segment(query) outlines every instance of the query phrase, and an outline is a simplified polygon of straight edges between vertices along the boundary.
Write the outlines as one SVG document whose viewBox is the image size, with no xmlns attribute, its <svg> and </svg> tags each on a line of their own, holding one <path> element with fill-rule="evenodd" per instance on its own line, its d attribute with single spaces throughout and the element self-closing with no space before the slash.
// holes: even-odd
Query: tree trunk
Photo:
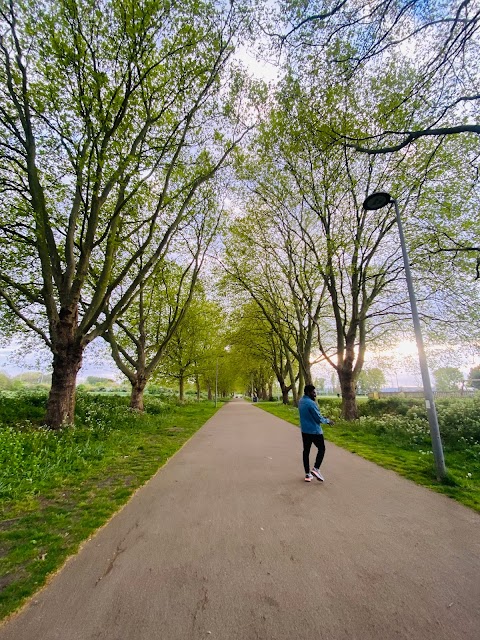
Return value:
<svg viewBox="0 0 480 640">
<path fill-rule="evenodd" d="M 144 412 L 144 392 L 147 382 L 145 378 L 141 377 L 136 379 L 135 383 L 132 383 L 132 389 L 130 401 L 130 408 L 139 412 Z"/>
<path fill-rule="evenodd" d="M 268 398 L 270 401 L 273 400 L 273 384 L 274 383 L 270 382 L 268 384 L 268 392 L 269 398 Z"/>
<path fill-rule="evenodd" d="M 293 401 L 294 406 L 298 406 L 298 399 L 299 401 L 297 390 L 295 376 L 293 370 L 293 369 L 290 364 L 289 369 L 290 387 L 292 391 Z"/>
<path fill-rule="evenodd" d="M 310 356 L 310 352 L 308 352 L 308 358 L 303 359 L 300 363 L 303 380 L 303 386 L 309 384 L 313 384 L 313 381 L 311 371 L 311 367 L 310 363 L 308 359 Z M 299 394 L 303 394 L 303 388 L 299 390 Z"/>
<path fill-rule="evenodd" d="M 342 401 L 342 417 L 347 420 L 354 420 L 358 418 L 358 409 L 356 401 L 356 396 L 354 375 L 352 371 L 339 370 L 339 380 L 341 389 Z"/>
<path fill-rule="evenodd" d="M 286 365 L 290 382 L 289 390 L 291 388 L 293 398 L 293 402 L 294 406 L 298 406 L 298 396 L 296 386 L 296 381 L 292 363 L 289 356 L 287 354 L 287 360 Z M 288 403 L 288 393 L 287 395 L 287 405 Z M 282 395 L 283 393 L 283 386 L 282 388 Z"/>
<path fill-rule="evenodd" d="M 201 392 L 200 385 L 199 376 L 197 375 L 195 379 L 196 388 L 197 400 L 199 403 L 200 399 Z"/>
<path fill-rule="evenodd" d="M 207 390 L 207 394 L 208 400 L 212 400 L 213 399 L 212 390 L 210 382 L 208 384 Z"/>
<path fill-rule="evenodd" d="M 184 378 L 182 374 L 179 379 L 179 400 L 182 401 L 184 400 Z"/>
<path fill-rule="evenodd" d="M 304 379 L 302 368 L 300 368 L 298 382 L 297 402 L 296 402 L 295 406 L 298 406 L 298 398 L 302 396 L 303 396 L 303 392 L 305 384 Z"/>
<path fill-rule="evenodd" d="M 77 327 L 78 313 L 76 309 L 61 309 L 60 314 L 60 320 L 56 328 L 54 339 L 54 349 L 52 383 L 47 403 L 46 424 L 53 429 L 58 429 L 74 423 L 76 378 L 82 364 L 84 346 L 74 337 Z"/>
<path fill-rule="evenodd" d="M 289 392 L 290 388 L 288 387 L 283 383 L 282 385 L 281 383 L 282 402 L 284 405 L 288 405 L 289 401 L 288 395 L 289 397 Z"/>
</svg>

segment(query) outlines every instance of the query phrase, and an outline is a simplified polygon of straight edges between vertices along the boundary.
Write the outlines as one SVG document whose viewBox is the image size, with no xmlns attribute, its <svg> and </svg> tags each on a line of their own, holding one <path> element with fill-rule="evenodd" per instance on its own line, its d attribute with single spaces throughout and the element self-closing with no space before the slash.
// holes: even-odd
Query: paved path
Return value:
<svg viewBox="0 0 480 640">
<path fill-rule="evenodd" d="M 224 406 L 145 487 L 105 527 L 101 529 L 24 610 L 0 628 L 0 640 L 394 640 L 477 640 L 480 636 L 480 516 L 445 497 L 437 495 L 330 444 L 323 467 L 326 482 L 303 483 L 299 429 L 241 400 Z"/>
</svg>

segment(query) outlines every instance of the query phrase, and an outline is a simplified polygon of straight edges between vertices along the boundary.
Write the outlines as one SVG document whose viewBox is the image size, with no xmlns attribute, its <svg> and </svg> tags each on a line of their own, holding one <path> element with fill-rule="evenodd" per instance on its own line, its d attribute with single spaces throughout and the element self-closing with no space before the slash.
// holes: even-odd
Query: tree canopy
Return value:
<svg viewBox="0 0 480 640">
<path fill-rule="evenodd" d="M 285 403 L 313 381 L 317 362 L 331 366 L 341 388 L 343 417 L 356 418 L 355 385 L 372 387 L 364 370 L 369 347 L 393 342 L 412 325 L 394 211 L 387 207 L 368 213 L 361 204 L 372 191 L 389 191 L 399 202 L 423 328 L 431 342 L 478 344 L 480 339 L 478 181 L 480 11 L 475 0 L 402 0 L 254 3 L 247 0 L 170 3 L 126 0 L 0 0 L 0 338 L 36 339 L 50 350 L 54 366 L 45 422 L 54 428 L 73 422 L 76 378 L 87 346 L 100 337 L 108 342 L 117 365 L 132 387 L 132 406 L 141 409 L 142 393 L 149 379 L 176 380 L 181 397 L 189 380 L 211 392 L 214 381 L 230 393 L 235 383 L 269 397 L 274 379 L 279 383 Z M 246 44 L 277 65 L 277 79 L 268 86 L 243 65 L 241 51 Z"/>
</svg>

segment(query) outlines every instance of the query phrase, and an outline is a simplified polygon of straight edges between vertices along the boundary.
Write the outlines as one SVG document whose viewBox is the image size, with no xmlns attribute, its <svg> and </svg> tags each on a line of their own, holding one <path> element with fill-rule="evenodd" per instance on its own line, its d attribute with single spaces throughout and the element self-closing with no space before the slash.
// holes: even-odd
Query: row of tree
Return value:
<svg viewBox="0 0 480 640">
<path fill-rule="evenodd" d="M 474 59 L 478 49 L 479 11 L 469 1 L 440 7 L 418 2 L 374 2 L 358 3 L 287 3 L 274 19 L 284 25 L 284 35 L 278 33 L 284 56 L 284 73 L 271 98 L 268 113 L 251 144 L 243 148 L 237 192 L 243 206 L 232 222 L 223 263 L 231 287 L 251 298 L 278 342 L 270 351 L 282 356 L 276 375 L 281 388 L 291 387 L 295 400 L 305 381 L 312 383 L 312 363 L 326 361 L 339 377 L 344 418 L 357 417 L 356 391 L 367 347 L 408 329 L 410 314 L 395 218 L 392 210 L 366 211 L 361 204 L 369 193 L 381 190 L 395 194 L 405 220 L 422 316 L 432 338 L 446 342 L 478 342 L 478 288 L 473 284 L 474 268 L 465 269 L 465 259 L 478 257 L 479 226 L 475 211 L 478 204 L 478 97 Z M 453 256 L 453 263 L 446 264 L 445 255 Z"/>
<path fill-rule="evenodd" d="M 436 339 L 478 338 L 478 289 L 473 289 L 468 261 L 479 256 L 477 136 L 480 132 L 477 58 L 480 11 L 473 0 L 446 3 L 382 0 L 265 4 L 248 1 L 163 3 L 151 0 L 46 0 L 0 0 L 0 249 L 0 323 L 4 338 L 23 332 L 43 342 L 53 355 L 53 373 L 46 420 L 53 429 L 73 422 L 76 378 L 87 346 L 98 338 L 107 341 L 116 364 L 132 385 L 132 406 L 141 410 L 144 386 L 172 365 L 175 350 L 180 390 L 188 374 L 210 385 L 224 346 L 229 345 L 245 384 L 269 396 L 273 371 L 285 398 L 291 390 L 295 400 L 304 383 L 312 381 L 312 362 L 326 361 L 339 378 L 345 418 L 357 417 L 355 391 L 369 344 L 380 344 L 385 335 L 404 330 L 409 313 L 394 216 L 389 208 L 367 213 L 361 205 L 367 193 L 383 188 L 396 195 L 405 217 L 423 316 Z M 234 52 L 246 44 L 276 58 L 280 79 L 270 90 L 241 69 Z M 212 310 L 212 294 L 198 283 L 213 254 L 220 268 L 226 311 Z M 211 314 L 210 328 L 202 333 L 200 317 Z M 262 335 L 252 342 L 243 338 L 252 330 Z M 454 269 L 445 267 L 444 255 L 451 256 Z M 200 361 L 207 352 L 213 359 L 208 366 Z"/>
<path fill-rule="evenodd" d="M 53 354 L 53 371 L 46 420 L 53 429 L 73 422 L 76 380 L 86 346 L 100 336 L 110 342 L 115 361 L 131 382 L 134 392 L 133 405 L 141 406 L 141 393 L 149 376 L 186 312 L 207 250 L 214 237 L 221 210 L 221 192 L 213 181 L 251 125 L 256 92 L 249 92 L 248 81 L 230 62 L 235 46 L 248 27 L 249 16 L 242 6 L 223 6 L 211 1 L 172 3 L 130 0 L 65 0 L 47 3 L 3 1 L 0 5 L 0 133 L 2 201 L 0 205 L 2 265 L 0 279 L 4 336 L 22 327 L 39 337 Z M 155 287 L 162 287 L 164 308 L 155 310 L 159 318 L 153 354 L 143 328 L 152 319 L 150 293 Z"/>
</svg>

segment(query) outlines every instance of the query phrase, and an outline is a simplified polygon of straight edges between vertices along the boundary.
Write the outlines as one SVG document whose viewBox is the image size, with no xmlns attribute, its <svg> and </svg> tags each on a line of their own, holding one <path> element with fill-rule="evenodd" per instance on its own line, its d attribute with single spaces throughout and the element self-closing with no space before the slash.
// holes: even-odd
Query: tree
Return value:
<svg viewBox="0 0 480 640">
<path fill-rule="evenodd" d="M 250 208 L 255 212 L 255 220 L 242 234 L 248 239 L 239 246 L 237 237 L 237 260 L 245 260 L 245 245 L 254 237 L 258 252 L 244 267 L 244 286 L 251 290 L 252 274 L 256 274 L 266 255 L 272 256 L 268 277 L 258 278 L 265 289 L 265 282 L 278 282 L 285 256 L 291 255 L 292 306 L 300 310 L 296 318 L 297 326 L 313 324 L 317 335 L 310 339 L 311 351 L 318 349 L 321 355 L 338 373 L 342 394 L 342 413 L 348 420 L 357 417 L 355 385 L 363 365 L 367 342 L 381 335 L 385 328 L 406 319 L 408 315 L 406 290 L 398 286 L 403 270 L 394 215 L 387 209 L 367 213 L 362 206 L 363 199 L 386 175 L 393 186 L 403 188 L 410 170 L 419 162 L 416 158 L 398 163 L 395 158 L 365 158 L 341 146 L 332 147 L 329 130 L 334 121 L 347 118 L 338 105 L 338 94 L 343 89 L 323 75 L 325 91 L 318 95 L 316 82 L 305 88 L 293 77 L 287 77 L 276 94 L 277 104 L 256 140 L 251 172 L 248 176 L 247 188 L 252 192 Z M 271 299 L 284 317 L 285 288 Z M 355 129 L 356 121 L 352 118 L 349 125 Z"/>
<path fill-rule="evenodd" d="M 117 384 L 114 380 L 107 378 L 96 376 L 88 376 L 86 379 L 86 384 L 94 386 L 117 386 Z"/>
<path fill-rule="evenodd" d="M 435 385 L 436 391 L 445 392 L 455 391 L 458 390 L 463 381 L 464 377 L 461 371 L 454 367 L 442 367 L 437 369 L 433 372 L 435 380 Z"/>
<path fill-rule="evenodd" d="M 224 349 L 225 343 L 217 340 L 210 342 L 210 335 L 218 339 L 222 323 L 222 313 L 217 304 L 207 300 L 203 289 L 199 288 L 187 308 L 181 323 L 179 323 L 164 350 L 163 356 L 157 367 L 153 376 L 154 380 L 160 378 L 178 381 L 179 393 L 179 400 L 184 401 L 185 384 L 189 378 L 196 378 L 202 375 L 206 377 L 210 388 L 214 385 L 216 375 L 217 359 L 226 355 Z"/>
<path fill-rule="evenodd" d="M 475 388 L 476 389 L 480 389 L 480 366 L 477 366 L 470 369 L 468 380 L 468 385 Z"/>
<path fill-rule="evenodd" d="M 317 323 L 326 295 L 326 291 L 316 265 L 312 260 L 303 235 L 304 230 L 290 227 L 288 223 L 288 205 L 283 202 L 283 196 L 290 197 L 279 184 L 280 193 L 273 199 L 260 192 L 258 186 L 246 204 L 247 212 L 242 218 L 238 217 L 230 227 L 223 265 L 232 287 L 245 292 L 253 299 L 281 343 L 290 381 L 298 379 L 298 388 L 292 388 L 295 405 L 304 385 L 312 382 L 311 366 L 315 361 L 312 352 Z M 255 171 L 259 165 L 254 165 L 250 170 Z"/>
<path fill-rule="evenodd" d="M 360 374 L 358 379 L 358 383 L 359 387 L 363 393 L 368 393 L 374 391 L 378 392 L 385 383 L 386 382 L 384 374 L 382 370 L 378 368 L 372 368 L 370 369 L 363 369 Z"/>
<path fill-rule="evenodd" d="M 216 382 L 224 392 L 231 386 L 231 379 L 229 365 L 230 360 L 229 353 L 229 341 L 227 331 L 227 324 L 225 312 L 218 303 L 207 299 L 206 294 L 199 302 L 202 314 L 196 328 L 195 335 L 195 357 L 192 371 L 197 389 L 198 399 L 202 388 L 206 390 L 208 399 L 212 400 Z M 204 282 L 203 286 L 206 291 L 206 283 Z"/>
<path fill-rule="evenodd" d="M 414 223 L 417 228 L 417 252 L 419 256 L 418 262 L 424 265 L 424 273 L 440 274 L 448 273 L 452 281 L 449 290 L 462 277 L 461 289 L 465 287 L 465 279 L 480 279 L 480 226 L 477 213 L 480 205 L 479 174 L 478 169 L 478 140 L 474 135 L 446 140 L 437 151 L 428 183 L 424 185 L 417 207 Z M 461 305 L 463 317 L 468 316 L 465 312 L 468 307 L 468 296 Z M 478 301 L 472 300 L 472 304 L 478 309 Z M 475 290 L 475 286 L 468 289 Z"/>
<path fill-rule="evenodd" d="M 110 344 L 113 358 L 119 369 L 128 379 L 132 388 L 130 407 L 138 411 L 143 411 L 143 396 L 146 385 L 161 361 L 170 341 L 180 326 L 187 312 L 197 286 L 197 282 L 204 260 L 206 252 L 217 232 L 219 212 L 213 197 L 206 197 L 211 194 L 205 193 L 195 207 L 195 214 L 192 219 L 182 226 L 180 237 L 170 244 L 161 261 L 157 265 L 152 274 L 141 281 L 138 293 L 124 314 L 115 321 L 114 326 L 102 336 Z M 142 270 L 141 258 L 136 270 Z"/>
<path fill-rule="evenodd" d="M 114 321 L 124 314 L 143 280 L 152 272 L 164 249 L 188 214 L 188 207 L 200 186 L 213 177 L 247 129 L 236 116 L 237 98 L 245 85 L 234 71 L 221 81 L 248 14 L 235 4 L 226 8 L 210 2 L 159 3 L 146 0 L 59 0 L 42 3 L 27 0 L 23 3 L 0 3 L 0 189 L 0 242 L 1 246 L 0 297 L 2 304 L 45 343 L 53 355 L 52 385 L 48 401 L 46 421 L 53 429 L 74 421 L 75 382 L 87 344 L 110 329 Z M 135 232 L 142 240 L 137 250 L 130 255 L 126 249 L 127 239 Z M 131 277 L 131 266 L 137 264 L 141 255 L 143 267 Z"/>
<path fill-rule="evenodd" d="M 50 374 L 37 371 L 30 371 L 28 372 L 20 373 L 14 377 L 14 380 L 22 383 L 28 385 L 37 385 L 41 384 L 50 385 Z"/>
<path fill-rule="evenodd" d="M 279 336 L 280 327 L 273 328 L 259 305 L 252 299 L 237 308 L 230 317 L 231 328 L 228 339 L 232 347 L 234 356 L 238 354 L 239 368 L 245 378 L 247 387 L 261 388 L 265 385 L 272 386 L 271 377 L 273 372 L 281 389 L 283 404 L 288 404 L 289 393 L 294 390 L 298 377 L 298 367 L 292 361 L 292 354 L 290 350 L 285 349 L 284 342 Z M 264 365 L 268 363 L 268 371 Z M 269 397 L 273 394 L 269 393 Z"/>
</svg>

